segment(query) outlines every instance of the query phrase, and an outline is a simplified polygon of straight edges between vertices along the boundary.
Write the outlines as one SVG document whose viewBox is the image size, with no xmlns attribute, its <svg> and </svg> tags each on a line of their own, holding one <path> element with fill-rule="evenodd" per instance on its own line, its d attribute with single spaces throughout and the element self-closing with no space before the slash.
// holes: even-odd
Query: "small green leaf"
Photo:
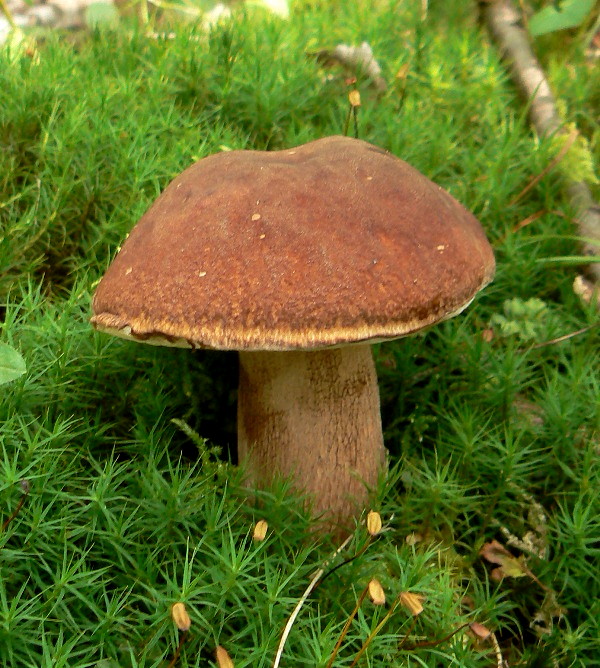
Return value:
<svg viewBox="0 0 600 668">
<path fill-rule="evenodd" d="M 0 385 L 3 384 L 8 383 L 18 378 L 26 372 L 26 365 L 22 356 L 13 348 L 9 345 L 0 343 Z"/>
<path fill-rule="evenodd" d="M 582 24 L 595 5 L 595 0 L 566 0 L 560 4 L 560 11 L 553 6 L 546 6 L 532 16 L 529 22 L 529 29 L 532 36 L 537 36 L 566 29 L 577 27 Z"/>
</svg>

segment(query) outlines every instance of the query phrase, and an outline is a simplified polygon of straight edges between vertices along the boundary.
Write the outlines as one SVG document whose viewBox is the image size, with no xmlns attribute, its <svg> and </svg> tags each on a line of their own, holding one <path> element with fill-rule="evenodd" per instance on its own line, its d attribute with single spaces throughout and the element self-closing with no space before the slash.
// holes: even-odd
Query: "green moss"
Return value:
<svg viewBox="0 0 600 668">
<path fill-rule="evenodd" d="M 241 12 L 206 36 L 191 26 L 176 26 L 174 39 L 153 39 L 133 30 L 99 31 L 75 42 L 50 36 L 35 56 L 0 57 L 0 262 L 1 342 L 20 352 L 28 370 L 0 391 L 0 509 L 5 525 L 0 535 L 0 664 L 8 666 L 167 666 L 180 642 L 168 612 L 175 601 L 185 601 L 193 621 L 178 666 L 209 666 L 216 644 L 225 645 L 238 666 L 271 666 L 282 628 L 314 572 L 335 547 L 324 541 L 315 545 L 309 517 L 285 483 L 250 498 L 234 465 L 236 359 L 230 355 L 153 348 L 103 337 L 88 325 L 92 290 L 128 230 L 172 177 L 195 160 L 223 148 L 276 149 L 341 131 L 347 111 L 345 72 L 323 69 L 305 53 L 340 43 L 370 42 L 389 85 L 381 96 L 361 80 L 360 136 L 393 151 L 439 182 L 477 214 L 496 248 L 498 276 L 465 314 L 421 336 L 377 346 L 383 418 L 393 469 L 374 500 L 387 529 L 366 551 L 328 576 L 299 613 L 286 647 L 285 665 L 325 667 L 345 622 L 367 582 L 377 576 L 389 596 L 386 610 L 364 603 L 339 652 L 336 665 L 348 665 L 402 590 L 425 595 L 424 611 L 414 622 L 400 605 L 372 642 L 364 665 L 487 666 L 496 661 L 493 646 L 452 631 L 475 620 L 494 631 L 510 665 L 595 665 L 600 595 L 594 564 L 597 557 L 599 396 L 597 327 L 555 345 L 538 345 L 597 322 L 597 313 L 581 305 L 572 292 L 573 268 L 553 266 L 537 260 L 577 253 L 555 173 L 549 173 L 516 204 L 508 204 L 557 154 L 553 143 L 536 141 L 500 60 L 473 18 L 469 4 L 455 1 L 432 6 L 424 25 L 413 2 L 299 3 L 288 22 Z M 526 577 L 495 582 L 478 550 L 493 538 L 506 544 L 508 535 L 543 546 L 526 560 L 543 587 Z M 572 115 L 585 108 L 593 85 L 578 77 L 575 89 L 561 92 Z M 367 538 L 361 526 L 337 562 L 358 552 Z M 251 527 L 261 517 L 270 523 L 266 542 L 253 543 Z M 525 226 L 517 225 L 542 209 L 551 212 Z M 16 516 L 10 519 L 24 495 L 21 479 L 31 486 Z M 394 76 L 407 63 L 406 80 Z"/>
</svg>

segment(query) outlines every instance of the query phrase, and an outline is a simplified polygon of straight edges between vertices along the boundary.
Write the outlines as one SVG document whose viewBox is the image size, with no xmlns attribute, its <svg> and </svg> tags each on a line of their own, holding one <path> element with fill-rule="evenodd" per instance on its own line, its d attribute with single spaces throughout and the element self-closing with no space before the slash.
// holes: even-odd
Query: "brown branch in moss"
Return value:
<svg viewBox="0 0 600 668">
<path fill-rule="evenodd" d="M 360 46 L 351 46 L 344 44 L 340 44 L 332 49 L 325 49 L 314 52 L 307 53 L 308 56 L 316 57 L 317 62 L 326 67 L 337 64 L 341 65 L 350 71 L 354 74 L 361 72 L 368 76 L 377 92 L 383 93 L 387 89 L 387 84 L 382 74 L 382 70 L 374 56 L 373 52 L 370 46 L 367 42 L 363 42 Z"/>
<path fill-rule="evenodd" d="M 567 134 L 557 108 L 556 100 L 543 70 L 532 49 L 528 35 L 522 24 L 521 16 L 510 0 L 491 0 L 482 4 L 482 13 L 489 30 L 499 45 L 504 56 L 511 64 L 513 77 L 525 98 L 530 102 L 529 115 L 539 137 L 555 134 Z M 600 241 L 600 205 L 595 202 L 586 181 L 567 181 L 566 188 L 569 199 L 577 214 L 578 235 L 587 239 L 581 242 L 581 250 L 584 257 L 597 255 L 597 245 Z M 587 269 L 588 276 L 595 284 L 600 285 L 600 264 L 590 263 Z"/>
</svg>

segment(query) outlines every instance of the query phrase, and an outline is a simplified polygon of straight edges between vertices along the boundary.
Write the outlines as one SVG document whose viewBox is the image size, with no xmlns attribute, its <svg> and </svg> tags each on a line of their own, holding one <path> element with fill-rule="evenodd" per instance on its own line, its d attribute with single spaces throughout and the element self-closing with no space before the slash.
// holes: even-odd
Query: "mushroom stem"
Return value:
<svg viewBox="0 0 600 668">
<path fill-rule="evenodd" d="M 383 445 L 377 377 L 369 344 L 314 351 L 258 352 L 241 352 L 238 406 L 238 449 L 240 462 L 244 462 L 250 475 L 250 483 L 259 486 L 268 485 L 278 475 L 291 478 L 297 490 L 308 493 L 313 513 L 324 516 L 328 526 L 345 524 L 366 505 L 369 488 L 375 486 L 385 463 L 385 450 Z"/>
</svg>

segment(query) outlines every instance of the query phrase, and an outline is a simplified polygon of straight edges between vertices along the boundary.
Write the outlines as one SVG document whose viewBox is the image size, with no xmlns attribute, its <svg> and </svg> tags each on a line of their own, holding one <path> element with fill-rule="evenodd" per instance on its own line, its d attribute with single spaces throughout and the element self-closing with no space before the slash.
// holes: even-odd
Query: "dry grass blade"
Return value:
<svg viewBox="0 0 600 668">
<path fill-rule="evenodd" d="M 184 643 L 187 637 L 188 631 L 185 631 L 181 634 L 178 646 L 172 659 L 167 668 L 174 668 L 176 665 L 178 660 Z"/>
<path fill-rule="evenodd" d="M 368 585 L 363 590 L 352 612 L 348 618 L 336 643 L 326 667 L 327 668 L 331 668 L 340 648 L 353 620 L 357 613 L 369 589 Z"/>
<path fill-rule="evenodd" d="M 558 165 L 565 156 L 579 135 L 578 131 L 574 128 L 565 141 L 561 149 L 555 157 L 540 173 L 530 180 L 528 184 L 508 203 L 508 206 L 512 206 L 515 204 L 536 185 L 542 180 L 542 178 Z"/>
<path fill-rule="evenodd" d="M 508 664 L 504 661 L 500 646 L 496 637 L 494 633 L 490 633 L 490 638 L 493 645 L 496 657 L 497 664 L 497 668 L 508 668 Z"/>
<path fill-rule="evenodd" d="M 21 480 L 20 485 L 22 492 L 21 497 L 15 509 L 11 515 L 5 520 L 2 526 L 2 531 L 5 531 L 8 527 L 10 523 L 14 520 L 20 511 L 30 491 L 30 483 L 26 480 Z"/>
<path fill-rule="evenodd" d="M 537 349 L 557 344 L 565 341 L 582 334 L 587 332 L 600 324 L 598 323 L 594 323 L 592 324 L 577 330 L 553 339 L 536 344 L 530 347 L 530 349 Z"/>
<path fill-rule="evenodd" d="M 400 600 L 398 596 L 392 604 L 388 612 L 381 621 L 369 635 L 356 655 L 353 661 L 350 665 L 350 668 L 352 668 L 357 665 L 363 655 L 366 651 L 373 640 L 389 620 L 398 604 Z M 414 620 L 411 628 L 414 626 Z"/>
<path fill-rule="evenodd" d="M 294 622 L 298 615 L 303 605 L 319 582 L 331 560 L 341 553 L 352 539 L 352 535 L 349 535 L 337 549 L 329 560 L 316 572 L 302 596 L 290 616 L 283 631 L 272 668 L 278 668 L 283 653 L 284 647 Z"/>
<path fill-rule="evenodd" d="M 547 213 L 548 213 L 546 209 L 542 209 L 529 216 L 522 220 L 518 223 L 512 228 L 512 233 L 516 232 L 534 222 Z"/>
<path fill-rule="evenodd" d="M 0 0 L 0 10 L 5 17 L 12 30 L 17 29 L 17 26 L 11 11 L 6 1 L 7 0 Z"/>
</svg>

